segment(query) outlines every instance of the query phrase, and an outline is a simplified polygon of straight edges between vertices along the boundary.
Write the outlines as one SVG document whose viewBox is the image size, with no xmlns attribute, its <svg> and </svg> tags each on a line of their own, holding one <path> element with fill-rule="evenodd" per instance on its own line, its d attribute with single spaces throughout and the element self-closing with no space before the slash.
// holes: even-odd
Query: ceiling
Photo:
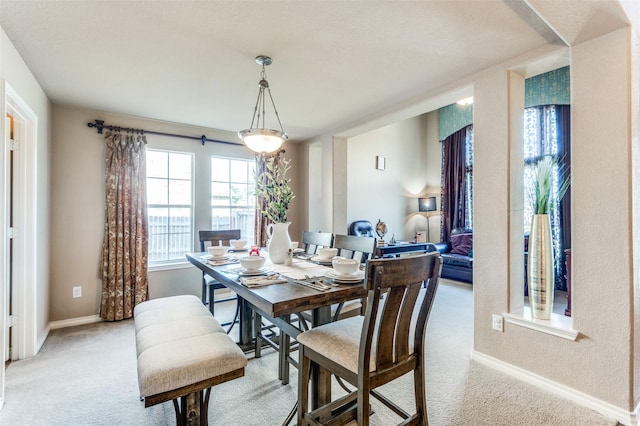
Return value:
<svg viewBox="0 0 640 426">
<path fill-rule="evenodd" d="M 273 57 L 273 64 L 267 68 L 267 77 L 285 131 L 292 140 L 304 140 L 356 126 L 377 115 L 419 99 L 439 88 L 501 62 L 549 44 L 571 44 L 622 26 L 625 16 L 617 2 L 609 0 L 592 1 L 564 0 L 560 8 L 545 0 L 324 1 L 26 1 L 0 0 L 0 24 L 53 103 L 236 132 L 250 126 L 261 72 L 254 59 L 259 53 Z"/>
</svg>

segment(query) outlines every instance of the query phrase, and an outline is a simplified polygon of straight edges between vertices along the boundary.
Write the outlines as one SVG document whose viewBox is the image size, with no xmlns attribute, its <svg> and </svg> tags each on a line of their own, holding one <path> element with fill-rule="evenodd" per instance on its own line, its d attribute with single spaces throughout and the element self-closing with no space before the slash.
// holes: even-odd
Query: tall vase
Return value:
<svg viewBox="0 0 640 426">
<path fill-rule="evenodd" d="M 291 247 L 291 240 L 288 231 L 291 222 L 285 223 L 276 223 L 268 225 L 266 231 L 269 239 L 268 250 L 269 256 L 273 264 L 283 264 L 285 260 L 286 255 Z"/>
<path fill-rule="evenodd" d="M 533 318 L 536 319 L 548 320 L 552 311 L 554 294 L 554 261 L 552 245 L 550 219 L 548 215 L 542 214 L 535 214 L 532 218 L 531 230 L 529 238 L 528 259 L 528 275 L 529 299 Z"/>
</svg>

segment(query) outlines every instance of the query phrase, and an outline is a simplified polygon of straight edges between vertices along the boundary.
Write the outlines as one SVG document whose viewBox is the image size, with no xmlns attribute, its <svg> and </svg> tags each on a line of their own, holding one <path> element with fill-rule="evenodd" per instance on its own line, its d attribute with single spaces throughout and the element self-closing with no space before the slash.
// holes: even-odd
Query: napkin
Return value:
<svg viewBox="0 0 640 426">
<path fill-rule="evenodd" d="M 252 288 L 270 285 L 273 284 L 277 284 L 286 283 L 287 280 L 275 274 L 274 275 L 253 277 L 241 277 L 240 282 L 248 288 Z"/>
<path fill-rule="evenodd" d="M 229 256 L 227 259 L 216 260 L 210 259 L 209 258 L 207 262 L 213 266 L 220 266 L 239 262 L 238 258 Z"/>
</svg>

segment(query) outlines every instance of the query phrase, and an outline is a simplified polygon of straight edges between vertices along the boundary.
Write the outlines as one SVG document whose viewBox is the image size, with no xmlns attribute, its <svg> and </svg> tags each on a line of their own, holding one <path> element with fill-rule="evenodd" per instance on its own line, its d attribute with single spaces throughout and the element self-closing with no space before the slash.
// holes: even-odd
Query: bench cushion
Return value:
<svg viewBox="0 0 640 426">
<path fill-rule="evenodd" d="M 241 349 L 224 333 L 212 333 L 209 334 L 185 338 L 175 341 L 154 345 L 141 352 L 138 357 L 138 374 L 140 394 L 144 396 L 155 395 L 192 384 L 239 369 L 244 368 L 247 364 L 247 360 Z"/>
<path fill-rule="evenodd" d="M 247 363 L 245 355 L 196 296 L 176 296 L 146 301 L 136 306 L 134 310 L 134 320 L 136 332 L 136 346 L 138 358 L 138 382 L 141 396 L 148 397 L 179 389 L 239 370 L 243 370 Z"/>
</svg>

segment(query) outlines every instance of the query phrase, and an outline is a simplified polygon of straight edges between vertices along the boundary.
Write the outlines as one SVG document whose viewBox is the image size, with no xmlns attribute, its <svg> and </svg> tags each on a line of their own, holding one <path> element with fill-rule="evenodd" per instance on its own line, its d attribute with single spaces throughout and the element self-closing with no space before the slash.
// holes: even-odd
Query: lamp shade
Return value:
<svg viewBox="0 0 640 426">
<path fill-rule="evenodd" d="M 287 135 L 280 131 L 268 129 L 248 129 L 238 132 L 239 136 L 250 149 L 256 152 L 263 152 L 268 153 L 276 151 L 287 137 Z"/>
<path fill-rule="evenodd" d="M 436 201 L 436 197 L 428 197 L 426 198 L 420 198 L 418 199 L 418 203 L 419 211 L 422 212 L 426 212 L 435 211 L 437 210 Z"/>
</svg>

